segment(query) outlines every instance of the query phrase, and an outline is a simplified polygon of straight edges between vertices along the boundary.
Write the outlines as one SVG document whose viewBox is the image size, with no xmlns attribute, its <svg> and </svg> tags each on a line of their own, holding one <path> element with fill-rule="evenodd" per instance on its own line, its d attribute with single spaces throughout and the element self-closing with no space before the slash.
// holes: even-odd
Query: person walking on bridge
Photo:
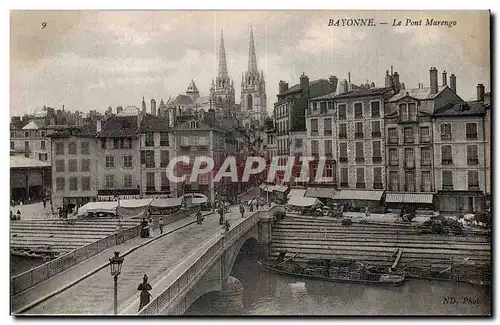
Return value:
<svg viewBox="0 0 500 325">
<path fill-rule="evenodd" d="M 241 217 L 244 218 L 245 209 L 243 205 L 244 204 L 240 204 L 239 206 L 239 210 L 241 214 Z"/>
<path fill-rule="evenodd" d="M 151 294 L 148 292 L 153 289 L 152 288 L 150 284 L 148 282 L 148 278 L 146 274 L 144 274 L 143 278 L 143 282 L 138 286 L 138 290 L 141 291 L 140 296 L 140 301 L 139 312 L 150 302 Z"/>
<path fill-rule="evenodd" d="M 223 219 L 224 212 L 222 208 L 223 207 L 219 207 L 218 212 L 220 217 L 219 220 L 219 224 L 222 225 L 224 224 L 224 217 Z"/>
</svg>

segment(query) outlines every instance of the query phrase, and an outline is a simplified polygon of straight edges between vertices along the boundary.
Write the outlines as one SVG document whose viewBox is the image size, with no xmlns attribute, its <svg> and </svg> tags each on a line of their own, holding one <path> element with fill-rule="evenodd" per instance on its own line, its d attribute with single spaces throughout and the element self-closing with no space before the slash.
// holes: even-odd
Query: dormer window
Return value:
<svg viewBox="0 0 500 325">
<path fill-rule="evenodd" d="M 198 122 L 196 121 L 191 121 L 190 124 L 190 128 L 197 128 L 198 126 Z"/>
<path fill-rule="evenodd" d="M 400 121 L 405 122 L 415 122 L 417 119 L 417 115 L 416 104 L 415 102 L 411 102 L 409 103 L 403 103 L 399 104 L 399 111 Z"/>
</svg>

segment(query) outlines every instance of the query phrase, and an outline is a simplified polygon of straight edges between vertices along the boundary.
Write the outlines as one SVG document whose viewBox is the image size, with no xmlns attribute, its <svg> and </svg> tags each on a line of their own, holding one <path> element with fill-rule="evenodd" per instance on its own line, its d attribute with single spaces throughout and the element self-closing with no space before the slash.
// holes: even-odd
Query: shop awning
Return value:
<svg viewBox="0 0 500 325">
<path fill-rule="evenodd" d="M 116 213 L 117 203 L 116 201 L 112 201 L 110 202 L 90 202 L 86 204 L 78 209 L 77 215 L 84 215 L 87 213 Z"/>
<path fill-rule="evenodd" d="M 300 197 L 294 196 L 296 197 L 291 197 L 289 201 L 288 200 L 288 205 L 300 207 L 310 207 L 318 205 L 322 205 L 322 203 L 316 198 L 304 197 Z"/>
<path fill-rule="evenodd" d="M 305 189 L 291 189 L 287 196 L 288 198 L 295 197 L 304 197 L 307 190 Z"/>
<path fill-rule="evenodd" d="M 198 204 L 203 204 L 208 202 L 207 198 L 195 197 L 191 200 L 191 204 L 195 205 Z"/>
<path fill-rule="evenodd" d="M 328 198 L 333 199 L 336 194 L 336 193 L 335 189 L 331 188 L 308 188 L 305 194 L 306 197 L 326 198 Z"/>
<path fill-rule="evenodd" d="M 386 200 L 385 198 L 386 203 L 417 203 L 432 204 L 433 202 L 433 196 L 435 196 L 431 193 L 387 193 L 386 196 Z"/>
<path fill-rule="evenodd" d="M 359 190 L 355 190 L 343 189 L 336 193 L 336 194 L 334 198 L 336 200 L 360 200 L 375 201 L 379 201 L 383 195 L 384 191 Z"/>
<path fill-rule="evenodd" d="M 262 184 L 260 187 L 260 189 L 265 190 L 263 191 L 271 192 L 273 191 L 275 186 L 274 185 L 270 185 Z"/>
<path fill-rule="evenodd" d="M 278 185 L 274 186 L 273 190 L 279 192 L 284 193 L 288 190 L 288 186 L 284 185 Z"/>
<path fill-rule="evenodd" d="M 152 203 L 151 204 L 152 207 L 162 208 L 166 208 L 179 206 L 182 205 L 182 197 L 177 197 L 179 198 L 170 198 L 158 199 L 154 199 Z"/>
<path fill-rule="evenodd" d="M 148 198 L 150 199 L 138 199 L 124 200 L 120 200 L 119 205 L 123 208 L 137 208 L 149 206 L 153 200 L 154 199 Z"/>
</svg>

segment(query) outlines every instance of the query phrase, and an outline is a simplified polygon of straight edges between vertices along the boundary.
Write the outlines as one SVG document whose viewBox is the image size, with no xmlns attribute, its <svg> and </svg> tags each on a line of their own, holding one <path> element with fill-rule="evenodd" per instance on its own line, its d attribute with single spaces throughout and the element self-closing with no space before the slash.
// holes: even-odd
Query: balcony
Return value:
<svg viewBox="0 0 500 325">
<path fill-rule="evenodd" d="M 404 191 L 407 192 L 415 192 L 416 188 L 414 184 L 410 184 L 408 185 L 404 185 Z"/>
<path fill-rule="evenodd" d="M 145 143 L 145 147 L 153 147 L 154 145 L 154 141 L 146 141 Z M 114 149 L 118 149 L 118 148 L 116 145 Z"/>
<path fill-rule="evenodd" d="M 424 136 L 420 137 L 420 142 L 423 143 L 428 143 L 432 142 L 430 140 L 430 136 Z"/>
<path fill-rule="evenodd" d="M 372 157 L 372 163 L 382 163 L 382 157 Z"/>
<path fill-rule="evenodd" d="M 405 143 L 414 143 L 414 137 L 405 137 L 404 142 Z"/>
<path fill-rule="evenodd" d="M 155 186 L 147 186 L 146 188 L 146 192 L 156 192 L 156 190 Z"/>
<path fill-rule="evenodd" d="M 374 182 L 373 187 L 375 189 L 383 189 L 383 183 L 379 182 Z"/>
<path fill-rule="evenodd" d="M 452 185 L 447 185 L 443 184 L 442 187 L 443 190 L 453 190 L 453 185 L 451 184 Z"/>
<path fill-rule="evenodd" d="M 477 138 L 477 133 L 467 133 L 466 135 L 466 139 L 469 140 L 476 140 Z"/>
<path fill-rule="evenodd" d="M 324 130 L 324 134 L 325 136 L 330 135 L 332 135 L 332 130 L 331 129 L 329 130 Z"/>
<path fill-rule="evenodd" d="M 389 138 L 388 140 L 388 144 L 398 144 L 398 138 Z"/>
<path fill-rule="evenodd" d="M 311 136 L 318 136 L 319 134 L 320 133 L 316 130 L 317 131 L 311 131 Z"/>
<path fill-rule="evenodd" d="M 468 184 L 468 190 L 480 190 L 479 185 L 480 184 Z"/>
<path fill-rule="evenodd" d="M 145 168 L 155 168 L 155 164 L 154 162 L 150 163 L 152 162 L 148 163 L 146 163 L 145 166 Z"/>
<path fill-rule="evenodd" d="M 398 160 L 390 160 L 389 165 L 393 166 L 397 166 L 399 165 Z"/>
<path fill-rule="evenodd" d="M 420 187 L 420 191 L 423 192 L 430 192 L 432 191 L 431 186 L 432 185 L 426 185 L 428 186 L 423 185 Z"/>
<path fill-rule="evenodd" d="M 442 160 L 441 164 L 444 165 L 451 165 L 453 164 L 453 160 L 451 159 L 442 159 Z"/>
<path fill-rule="evenodd" d="M 361 138 L 361 140 L 364 136 L 363 132 L 356 132 L 355 134 L 355 138 L 358 138 L 356 139 Z"/>
<path fill-rule="evenodd" d="M 160 141 L 160 146 L 169 146 L 169 141 Z"/>
<path fill-rule="evenodd" d="M 339 139 L 347 139 L 347 133 L 339 133 Z"/>
<path fill-rule="evenodd" d="M 364 189 L 365 187 L 365 183 L 356 183 L 356 188 L 360 189 Z"/>
<path fill-rule="evenodd" d="M 469 158 L 471 159 L 467 159 L 467 164 L 470 165 L 478 165 L 479 163 L 479 159 L 477 158 Z"/>
<path fill-rule="evenodd" d="M 451 134 L 441 134 L 441 140 L 451 140 Z"/>
<path fill-rule="evenodd" d="M 414 161 L 405 161 L 404 166 L 405 169 L 413 169 L 415 168 L 415 164 Z"/>
<path fill-rule="evenodd" d="M 348 162 L 348 158 L 346 157 L 340 157 L 339 160 L 340 163 L 347 163 Z"/>
<path fill-rule="evenodd" d="M 348 182 L 340 182 L 340 187 L 345 188 L 349 187 L 348 186 Z"/>
<path fill-rule="evenodd" d="M 380 138 L 381 136 L 381 132 L 372 132 L 372 138 Z"/>
<path fill-rule="evenodd" d="M 356 157 L 355 160 L 357 162 L 364 162 L 365 161 L 364 157 Z"/>
<path fill-rule="evenodd" d="M 346 120 L 346 115 L 343 115 L 339 114 L 338 120 Z"/>
<path fill-rule="evenodd" d="M 427 166 L 431 166 L 431 160 L 423 160 L 422 159 L 421 164 L 422 167 Z"/>
<path fill-rule="evenodd" d="M 417 121 L 416 117 L 411 117 L 413 118 L 400 118 L 399 120 L 399 124 L 410 124 L 417 123 Z"/>
</svg>

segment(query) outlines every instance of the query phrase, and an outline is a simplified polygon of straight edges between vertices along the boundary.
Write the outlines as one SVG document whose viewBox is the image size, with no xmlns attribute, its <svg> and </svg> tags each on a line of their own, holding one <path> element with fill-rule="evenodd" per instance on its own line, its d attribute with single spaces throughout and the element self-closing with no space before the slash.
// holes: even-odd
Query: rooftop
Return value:
<svg viewBox="0 0 500 325">
<path fill-rule="evenodd" d="M 455 104 L 450 103 L 439 108 L 435 110 L 434 116 L 463 116 L 480 115 L 485 114 L 485 107 L 487 106 L 485 103 L 477 101 L 470 101 L 470 102 Z"/>
<path fill-rule="evenodd" d="M 137 120 L 137 116 L 109 116 L 103 123 L 101 127 L 101 131 L 97 135 L 97 137 L 136 137 L 138 129 Z"/>
<path fill-rule="evenodd" d="M 168 117 L 164 116 L 145 116 L 142 121 L 139 130 L 141 132 L 147 132 L 168 131 L 169 129 L 169 121 Z"/>
<path fill-rule="evenodd" d="M 409 89 L 403 89 L 398 93 L 391 97 L 388 101 L 390 102 L 394 102 L 399 100 L 407 96 L 418 99 L 419 100 L 427 100 L 432 99 L 438 96 L 444 89 L 449 88 L 448 86 L 438 86 L 438 92 L 435 94 L 431 94 L 431 90 L 430 87 L 415 88 Z"/>
<path fill-rule="evenodd" d="M 338 94 L 333 97 L 336 99 L 346 98 L 357 97 L 364 97 L 381 95 L 386 93 L 391 90 L 392 90 L 392 87 L 383 87 L 379 88 L 368 88 L 370 89 L 362 88 L 357 88 L 350 91 L 346 93 Z"/>
<path fill-rule="evenodd" d="M 49 163 L 34 159 L 22 157 L 23 156 L 10 156 L 10 168 L 38 168 L 49 167 L 50 169 L 51 164 Z"/>
</svg>

